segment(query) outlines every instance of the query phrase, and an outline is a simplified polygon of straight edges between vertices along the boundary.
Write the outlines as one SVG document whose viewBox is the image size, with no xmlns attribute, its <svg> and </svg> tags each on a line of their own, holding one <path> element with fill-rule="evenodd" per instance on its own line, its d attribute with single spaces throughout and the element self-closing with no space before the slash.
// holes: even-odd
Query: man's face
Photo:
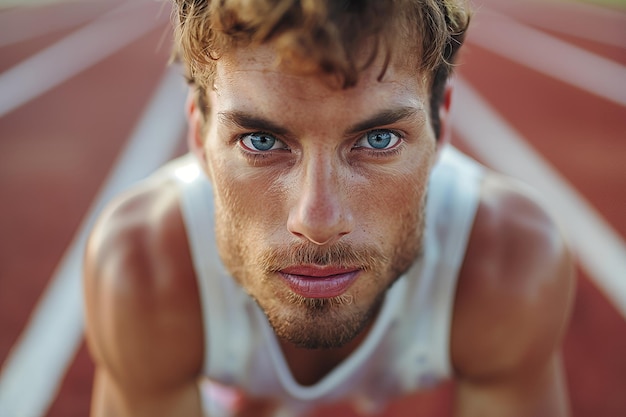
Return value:
<svg viewBox="0 0 626 417">
<path fill-rule="evenodd" d="M 325 79 L 308 75 L 298 75 L 275 65 L 276 57 L 271 47 L 238 50 L 218 60 L 214 90 L 209 95 L 211 106 L 203 149 L 206 168 L 212 182 L 215 196 L 217 240 L 221 257 L 234 278 L 259 303 L 279 337 L 304 348 L 341 347 L 359 334 L 374 316 L 387 289 L 419 256 L 423 226 L 423 211 L 429 173 L 435 157 L 436 144 L 428 118 L 428 94 L 421 77 L 390 65 L 382 81 L 376 81 L 382 67 L 375 65 L 364 73 L 357 87 L 345 90 L 333 88 Z"/>
</svg>

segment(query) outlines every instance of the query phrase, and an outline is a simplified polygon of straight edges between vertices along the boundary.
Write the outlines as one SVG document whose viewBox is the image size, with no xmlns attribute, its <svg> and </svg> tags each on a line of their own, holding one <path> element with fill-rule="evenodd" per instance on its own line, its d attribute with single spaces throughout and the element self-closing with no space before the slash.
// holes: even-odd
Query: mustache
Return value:
<svg viewBox="0 0 626 417">
<path fill-rule="evenodd" d="M 347 268 L 354 268 L 366 271 L 379 271 L 388 261 L 387 256 L 377 247 L 370 245 L 354 245 L 344 242 L 338 242 L 326 247 L 322 247 L 308 243 L 303 242 L 282 247 L 271 248 L 263 253 L 258 260 L 258 265 L 264 270 L 270 272 L 277 272 L 294 265 L 304 265 L 333 266 Z"/>
</svg>

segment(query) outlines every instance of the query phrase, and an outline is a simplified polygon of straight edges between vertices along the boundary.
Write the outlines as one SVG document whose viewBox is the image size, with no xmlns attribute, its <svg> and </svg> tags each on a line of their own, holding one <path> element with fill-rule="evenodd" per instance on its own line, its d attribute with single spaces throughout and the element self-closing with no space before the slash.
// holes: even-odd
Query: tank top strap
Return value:
<svg viewBox="0 0 626 417">
<path fill-rule="evenodd" d="M 433 174 L 431 185 L 433 190 L 429 215 L 433 217 L 431 235 L 434 234 L 440 252 L 438 258 L 436 268 L 437 273 L 432 295 L 433 316 L 432 329 L 432 341 L 434 345 L 432 362 L 436 370 L 446 376 L 450 376 L 452 372 L 450 353 L 450 341 L 454 304 L 458 279 L 465 255 L 479 203 L 484 169 L 481 165 L 467 157 L 451 146 L 444 150 L 439 164 Z"/>
<path fill-rule="evenodd" d="M 213 194 L 210 182 L 193 156 L 187 156 L 173 168 L 173 173 L 179 186 L 181 209 L 189 241 L 190 248 L 196 274 L 201 305 L 205 332 L 204 337 L 205 348 L 204 369 L 206 375 L 223 384 L 234 384 L 243 377 L 250 357 L 249 346 L 249 321 L 245 313 L 246 294 L 234 283 L 224 267 L 219 256 L 215 239 Z"/>
</svg>

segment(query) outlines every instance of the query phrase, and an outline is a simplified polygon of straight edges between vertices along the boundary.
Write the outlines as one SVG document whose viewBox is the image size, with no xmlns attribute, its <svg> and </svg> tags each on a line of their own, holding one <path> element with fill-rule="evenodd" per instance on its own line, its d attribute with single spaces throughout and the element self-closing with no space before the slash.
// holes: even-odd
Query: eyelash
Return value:
<svg viewBox="0 0 626 417">
<path fill-rule="evenodd" d="M 359 138 L 372 132 L 379 131 L 388 131 L 399 137 L 400 141 L 394 148 L 378 150 L 372 148 L 360 147 L 354 147 L 351 149 L 357 149 L 361 152 L 365 152 L 369 156 L 377 158 L 384 158 L 394 156 L 400 154 L 405 145 L 404 138 L 405 136 L 400 132 L 390 129 L 373 129 L 362 134 Z M 272 136 L 284 143 L 285 141 L 277 138 L 275 134 L 263 131 L 255 131 L 237 135 L 233 141 L 239 144 L 239 148 L 245 157 L 251 160 L 253 164 L 257 164 L 263 160 L 268 158 L 275 154 L 278 150 L 260 151 L 255 152 L 247 149 L 242 143 L 244 138 L 250 135 L 255 134 L 259 135 L 264 134 Z M 286 150 L 290 150 L 288 146 Z"/>
<path fill-rule="evenodd" d="M 245 149 L 241 148 L 241 151 L 244 157 L 250 161 L 252 165 L 257 165 L 271 157 L 273 152 L 272 151 L 262 152 L 251 152 Z"/>
<path fill-rule="evenodd" d="M 398 143 L 391 148 L 387 149 L 377 149 L 365 147 L 358 146 L 354 146 L 353 149 L 357 149 L 361 152 L 367 152 L 369 155 L 380 158 L 388 157 L 396 155 L 404 148 L 405 139 L 405 135 L 401 132 L 391 129 L 385 129 L 378 128 L 367 131 L 360 136 L 357 142 L 364 136 L 376 132 L 388 132 L 398 137 Z"/>
<path fill-rule="evenodd" d="M 243 144 L 243 139 L 249 135 L 258 134 L 256 135 L 263 134 L 270 135 L 275 137 L 276 135 L 268 132 L 262 131 L 253 131 L 237 135 L 233 138 L 232 143 L 238 145 L 238 149 L 246 159 L 248 159 L 253 166 L 262 164 L 261 163 L 265 160 L 273 156 L 278 150 L 272 150 L 263 152 L 259 151 L 255 152 L 247 149 Z M 281 140 L 281 142 L 285 142 Z"/>
<path fill-rule="evenodd" d="M 399 155 L 404 147 L 404 142 L 401 142 L 396 146 L 390 149 L 380 150 L 376 150 L 368 148 L 360 148 L 360 152 L 366 152 L 370 156 L 376 158 L 386 158 L 394 156 Z"/>
</svg>

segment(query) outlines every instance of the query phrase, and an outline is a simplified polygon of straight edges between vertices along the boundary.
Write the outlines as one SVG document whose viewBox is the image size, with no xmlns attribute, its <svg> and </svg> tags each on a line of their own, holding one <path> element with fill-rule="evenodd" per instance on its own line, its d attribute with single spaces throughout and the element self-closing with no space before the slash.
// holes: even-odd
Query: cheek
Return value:
<svg viewBox="0 0 626 417">
<path fill-rule="evenodd" d="M 367 224 L 370 233 L 375 231 L 378 239 L 389 242 L 395 236 L 403 235 L 418 226 L 418 222 L 426 191 L 425 184 L 426 180 L 408 176 L 390 176 L 382 185 L 375 187 L 376 193 L 370 193 L 368 199 L 358 206 L 364 208 Z"/>
<path fill-rule="evenodd" d="M 359 207 L 377 207 L 376 219 L 381 222 L 386 220 L 397 225 L 398 219 L 408 213 L 420 208 L 426 193 L 432 161 L 432 157 L 428 153 L 423 156 L 403 161 L 395 166 L 385 167 L 372 172 L 367 175 L 367 181 L 360 193 L 362 201 Z"/>
<path fill-rule="evenodd" d="M 277 211 L 268 195 L 263 191 L 267 188 L 259 184 L 259 180 L 252 177 L 242 176 L 241 170 L 227 164 L 213 170 L 213 183 L 215 203 L 215 219 L 216 235 L 220 256 L 226 267 L 237 281 L 245 287 L 252 288 L 254 280 L 250 282 L 250 277 L 259 276 L 259 271 L 256 265 L 256 261 L 263 253 L 268 244 L 268 240 L 274 235 L 277 225 L 274 221 Z"/>
<path fill-rule="evenodd" d="M 235 162 L 223 159 L 215 162 L 215 167 L 213 171 L 213 182 L 216 201 L 216 208 L 222 223 L 221 227 L 225 227 L 231 230 L 231 235 L 235 234 L 234 238 L 242 242 L 250 249 L 250 245 L 265 241 L 279 226 L 281 220 L 284 216 L 281 193 L 277 190 L 269 175 L 261 170 L 241 166 Z"/>
</svg>

